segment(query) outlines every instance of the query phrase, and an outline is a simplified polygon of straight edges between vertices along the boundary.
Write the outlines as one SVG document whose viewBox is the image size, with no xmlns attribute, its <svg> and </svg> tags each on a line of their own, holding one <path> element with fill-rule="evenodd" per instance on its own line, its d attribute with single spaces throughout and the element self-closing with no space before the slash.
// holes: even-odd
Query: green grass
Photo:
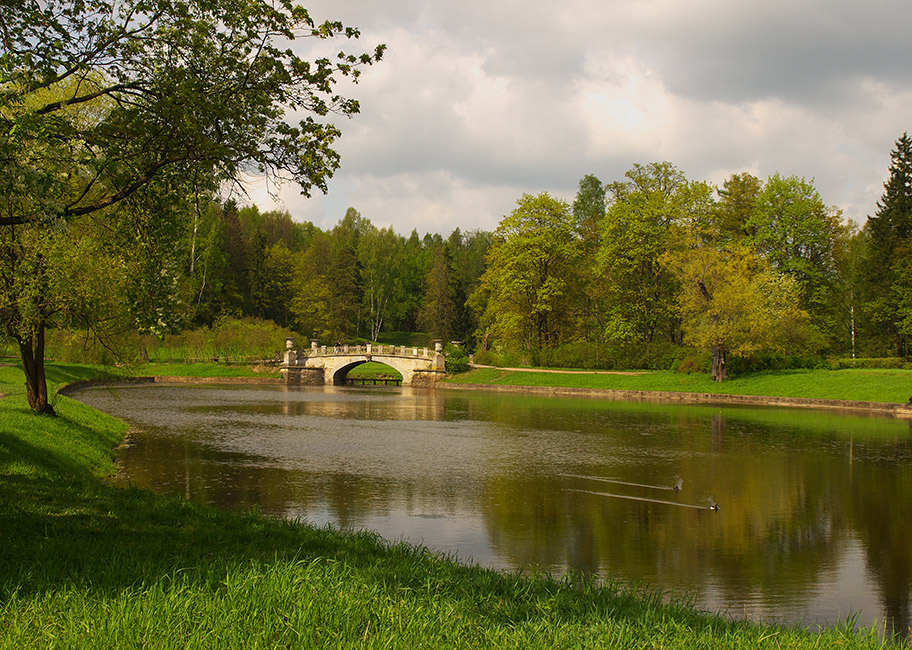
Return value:
<svg viewBox="0 0 912 650">
<path fill-rule="evenodd" d="M 597 374 L 583 371 L 571 373 L 550 373 L 481 368 L 450 377 L 445 381 L 457 383 L 521 386 L 543 386 L 602 389 L 686 392 L 721 394 L 775 396 L 871 401 L 877 402 L 906 403 L 912 395 L 912 371 L 896 369 L 795 370 L 767 371 L 734 378 L 720 383 L 714 382 L 706 374 L 680 374 L 668 371 L 649 372 L 635 375 Z"/>
<path fill-rule="evenodd" d="M 347 373 L 348 378 L 381 378 L 402 379 L 402 375 L 395 369 L 385 364 L 377 362 L 372 361 L 361 364 Z"/>
<path fill-rule="evenodd" d="M 222 363 L 193 363 L 189 364 L 177 363 L 148 363 L 130 367 L 127 371 L 131 376 L 162 376 L 211 378 L 236 377 L 269 377 L 276 378 L 282 376 L 277 367 L 273 366 L 254 367 L 249 365 L 229 365 Z"/>
<path fill-rule="evenodd" d="M 65 397 L 57 398 L 58 418 L 32 415 L 26 406 L 15 370 L 0 368 L 0 391 L 9 395 L 0 402 L 0 648 L 621 648 L 885 648 L 876 637 L 845 630 L 827 630 L 818 635 L 799 630 L 732 622 L 696 612 L 685 603 L 663 604 L 659 594 L 576 576 L 557 581 L 546 576 L 521 577 L 462 565 L 420 547 L 387 543 L 370 533 L 345 533 L 267 517 L 256 513 L 223 511 L 135 489 L 116 489 L 105 480 L 114 469 L 112 447 L 124 436 L 124 424 Z M 99 377 L 97 367 L 51 367 L 55 380 Z"/>
</svg>

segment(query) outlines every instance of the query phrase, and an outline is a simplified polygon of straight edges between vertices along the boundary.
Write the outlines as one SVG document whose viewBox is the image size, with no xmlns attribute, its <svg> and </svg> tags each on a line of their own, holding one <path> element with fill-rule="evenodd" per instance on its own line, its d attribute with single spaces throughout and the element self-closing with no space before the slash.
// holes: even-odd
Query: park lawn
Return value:
<svg viewBox="0 0 912 650">
<path fill-rule="evenodd" d="M 357 378 L 368 379 L 379 378 L 402 379 L 401 373 L 390 366 L 378 362 L 371 361 L 358 365 L 347 373 L 348 378 Z"/>
<path fill-rule="evenodd" d="M 207 363 L 147 363 L 128 367 L 125 372 L 132 376 L 196 377 L 201 378 L 261 377 L 276 378 L 282 377 L 277 366 L 252 366 L 248 364 Z"/>
<path fill-rule="evenodd" d="M 664 605 L 659 594 L 576 576 L 558 580 L 545 576 L 524 577 L 461 565 L 421 547 L 387 543 L 371 533 L 350 533 L 267 517 L 257 513 L 220 510 L 140 490 L 113 487 L 107 479 L 115 469 L 112 448 L 125 436 L 125 424 L 62 395 L 56 400 L 57 418 L 31 414 L 14 371 L 5 367 L 0 374 L 6 396 L 0 406 L 0 648 L 91 648 L 134 647 L 177 648 L 665 648 L 887 648 L 876 636 L 845 630 L 808 631 L 734 622 L 696 612 L 683 601 Z M 97 367 L 48 368 L 56 380 L 98 378 Z"/>
<path fill-rule="evenodd" d="M 61 386 L 81 380 L 114 380 L 135 377 L 195 377 L 203 379 L 208 378 L 254 377 L 280 378 L 281 374 L 277 367 L 255 367 L 248 365 L 231 365 L 211 363 L 167 363 L 151 363 L 123 366 L 106 366 L 93 364 L 65 363 L 47 363 L 46 370 L 49 394 L 53 394 Z M 24 378 L 18 366 L 14 365 L 0 366 L 0 394 L 11 394 L 24 389 Z"/>
<path fill-rule="evenodd" d="M 448 377 L 445 381 L 453 383 L 512 386 L 542 386 L 593 389 L 682 392 L 853 400 L 894 403 L 906 403 L 912 396 L 912 370 L 890 369 L 791 370 L 766 371 L 733 378 L 720 383 L 713 382 L 707 374 L 681 374 L 669 371 L 659 371 L 630 374 L 611 374 L 582 371 L 554 373 L 490 368 L 478 368 L 465 373 Z"/>
</svg>

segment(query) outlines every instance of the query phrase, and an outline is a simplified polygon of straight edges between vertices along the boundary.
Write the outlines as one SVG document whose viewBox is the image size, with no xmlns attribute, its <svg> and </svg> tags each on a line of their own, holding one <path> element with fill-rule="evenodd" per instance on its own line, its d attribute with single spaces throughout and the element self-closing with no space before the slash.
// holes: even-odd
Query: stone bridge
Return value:
<svg viewBox="0 0 912 650">
<path fill-rule="evenodd" d="M 295 350 L 293 339 L 286 339 L 287 348 L 281 368 L 286 385 L 343 385 L 350 370 L 369 361 L 376 361 L 392 367 L 402 374 L 402 386 L 429 386 L 445 375 L 445 362 L 441 344 L 437 343 L 434 349 L 400 346 L 376 345 L 357 345 L 320 346 L 318 341 L 312 339 L 310 350 Z"/>
</svg>

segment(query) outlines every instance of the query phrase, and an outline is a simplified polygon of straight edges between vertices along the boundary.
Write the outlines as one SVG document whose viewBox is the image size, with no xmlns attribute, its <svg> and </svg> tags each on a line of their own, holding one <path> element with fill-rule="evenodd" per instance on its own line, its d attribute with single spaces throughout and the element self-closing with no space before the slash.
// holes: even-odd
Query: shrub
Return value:
<svg viewBox="0 0 912 650">
<path fill-rule="evenodd" d="M 911 368 L 912 364 L 907 363 L 902 357 L 883 357 L 881 358 L 873 358 L 837 359 L 835 362 L 837 369 L 861 368 L 876 369 L 892 369 Z"/>
<path fill-rule="evenodd" d="M 745 356 L 729 355 L 727 359 L 727 368 L 730 374 L 736 375 L 769 370 L 828 368 L 830 364 L 822 357 L 811 355 L 787 354 L 780 352 L 759 352 L 755 354 Z"/>
<path fill-rule="evenodd" d="M 474 357 L 477 364 L 498 366 L 505 367 L 518 367 L 523 365 L 523 361 L 521 353 L 512 350 L 494 349 L 480 350 L 476 352 Z"/>
<path fill-rule="evenodd" d="M 704 354 L 700 355 L 693 355 L 685 357 L 676 367 L 675 371 L 682 374 L 708 373 L 711 368 L 711 356 Z"/>
<path fill-rule="evenodd" d="M 294 336 L 292 331 L 278 326 L 271 321 L 253 318 L 222 318 L 211 327 L 203 327 L 166 336 L 161 339 L 151 335 L 128 332 L 101 342 L 86 331 L 47 330 L 47 358 L 61 361 L 106 364 L 154 361 L 170 363 L 176 362 L 209 361 L 216 357 L 251 360 L 273 359 L 285 350 L 285 337 Z"/>
<path fill-rule="evenodd" d="M 445 346 L 444 351 L 446 369 L 448 373 L 459 373 L 468 371 L 470 368 L 468 355 L 463 347 L 450 343 Z"/>
</svg>

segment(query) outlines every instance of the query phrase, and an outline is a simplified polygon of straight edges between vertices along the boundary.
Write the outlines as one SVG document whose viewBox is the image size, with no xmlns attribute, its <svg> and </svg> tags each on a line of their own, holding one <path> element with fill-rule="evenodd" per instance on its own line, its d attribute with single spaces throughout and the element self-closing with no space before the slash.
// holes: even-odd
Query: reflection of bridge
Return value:
<svg viewBox="0 0 912 650">
<path fill-rule="evenodd" d="M 435 350 L 407 346 L 367 345 L 351 346 L 347 345 L 329 346 L 320 346 L 318 341 L 312 341 L 310 350 L 293 350 L 293 340 L 289 339 L 281 371 L 288 385 L 343 385 L 350 370 L 369 361 L 375 361 L 392 367 L 402 374 L 402 386 L 420 386 L 431 385 L 439 378 L 445 375 L 445 361 L 438 343 Z"/>
</svg>

